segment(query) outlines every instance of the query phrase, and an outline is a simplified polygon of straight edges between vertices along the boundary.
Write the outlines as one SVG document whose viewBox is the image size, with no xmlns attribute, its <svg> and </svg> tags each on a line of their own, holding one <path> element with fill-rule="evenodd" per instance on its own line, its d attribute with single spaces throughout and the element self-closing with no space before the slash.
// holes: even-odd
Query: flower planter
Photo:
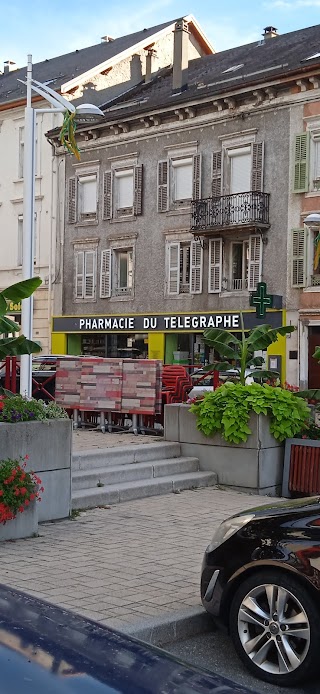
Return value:
<svg viewBox="0 0 320 694">
<path fill-rule="evenodd" d="M 290 497 L 295 494 L 299 496 L 310 496 L 320 494 L 320 441 L 309 439 L 286 439 L 282 492 L 282 496 L 286 497 Z"/>
<path fill-rule="evenodd" d="M 23 513 L 18 513 L 16 518 L 5 523 L 6 525 L 0 524 L 0 541 L 13 540 L 29 537 L 38 532 L 38 512 L 40 505 L 40 503 L 33 501 Z"/>
<path fill-rule="evenodd" d="M 279 443 L 270 433 L 269 422 L 267 416 L 251 413 L 249 425 L 252 432 L 245 443 L 231 444 L 227 442 L 218 434 L 212 437 L 206 437 L 197 428 L 195 415 L 190 412 L 190 406 L 182 404 L 165 405 L 164 431 L 166 440 L 179 442 L 181 446 L 181 454 L 187 456 L 194 456 L 198 458 L 201 470 L 216 472 L 219 484 L 259 494 L 279 495 L 281 490 L 283 471 L 284 445 Z"/>
<path fill-rule="evenodd" d="M 38 518 L 40 522 L 69 517 L 71 510 L 71 457 L 72 435 L 72 422 L 68 419 L 53 419 L 42 421 L 11 423 L 0 422 L 0 450 L 2 459 L 17 459 L 21 456 L 29 455 L 26 469 L 34 471 L 40 478 L 45 490 L 42 496 L 42 501 L 38 505 Z"/>
</svg>

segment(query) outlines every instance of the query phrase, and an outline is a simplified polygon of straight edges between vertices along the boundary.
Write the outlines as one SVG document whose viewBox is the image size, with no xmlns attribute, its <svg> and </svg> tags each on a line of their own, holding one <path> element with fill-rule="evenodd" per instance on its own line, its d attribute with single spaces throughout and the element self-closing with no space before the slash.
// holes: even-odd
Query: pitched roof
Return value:
<svg viewBox="0 0 320 694">
<path fill-rule="evenodd" d="M 191 61 L 188 70 L 188 89 L 173 96 L 172 89 L 172 68 L 161 71 L 151 82 L 133 88 L 126 94 L 100 106 L 106 109 L 106 120 L 117 118 L 118 113 L 125 118 L 127 106 L 130 110 L 130 115 L 200 99 L 208 96 L 217 97 L 225 92 L 251 84 L 271 81 L 292 72 L 296 72 L 319 64 L 320 72 L 320 25 L 314 26 L 220 52 Z"/>
<path fill-rule="evenodd" d="M 147 29 L 141 30 L 132 34 L 118 38 L 112 41 L 102 41 L 101 43 L 41 62 L 33 65 L 33 77 L 40 82 L 48 84 L 57 91 L 67 91 L 66 87 L 71 88 L 73 82 L 79 82 L 83 79 L 89 78 L 90 73 L 105 69 L 108 61 L 117 62 L 117 56 L 122 59 L 121 55 L 127 51 L 131 53 L 136 50 L 139 44 L 147 46 L 159 34 L 169 29 L 178 20 L 174 19 Z M 16 80 L 26 78 L 26 67 L 0 75 L 0 105 L 20 100 L 26 98 L 26 87 Z M 202 39 L 207 52 L 212 52 L 212 47 L 194 18 L 190 16 L 190 20 L 196 31 Z"/>
</svg>

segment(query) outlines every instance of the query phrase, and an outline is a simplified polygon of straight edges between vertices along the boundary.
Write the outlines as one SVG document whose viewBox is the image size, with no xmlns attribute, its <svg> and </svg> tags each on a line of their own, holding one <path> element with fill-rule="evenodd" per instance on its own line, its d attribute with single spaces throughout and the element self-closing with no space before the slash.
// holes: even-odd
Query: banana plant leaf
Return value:
<svg viewBox="0 0 320 694">
<path fill-rule="evenodd" d="M 287 334 L 291 333 L 295 330 L 294 326 L 285 326 L 273 329 L 270 325 L 265 325 L 258 326 L 253 329 L 246 340 L 250 350 L 251 351 L 265 350 L 268 346 L 277 341 L 279 335 L 283 336 Z"/>
<path fill-rule="evenodd" d="M 41 351 L 40 345 L 35 342 L 26 339 L 23 335 L 18 337 L 1 339 L 0 342 L 0 358 L 3 358 L 7 356 L 19 356 L 27 354 L 37 353 Z"/>
<path fill-rule="evenodd" d="M 5 289 L 0 292 L 2 298 L 7 299 L 13 301 L 18 301 L 22 300 L 31 296 L 38 287 L 42 284 L 42 280 L 36 276 L 32 278 L 28 279 L 12 285 Z"/>
<path fill-rule="evenodd" d="M 227 331 L 215 328 L 205 330 L 203 335 L 205 343 L 213 347 L 218 353 L 222 357 L 229 359 L 237 359 L 239 354 L 238 350 L 241 345 L 240 341 L 231 333 Z"/>
<path fill-rule="evenodd" d="M 20 332 L 20 328 L 19 324 L 16 323 L 5 316 L 0 316 L 0 334 L 7 333 L 11 333 Z"/>
</svg>

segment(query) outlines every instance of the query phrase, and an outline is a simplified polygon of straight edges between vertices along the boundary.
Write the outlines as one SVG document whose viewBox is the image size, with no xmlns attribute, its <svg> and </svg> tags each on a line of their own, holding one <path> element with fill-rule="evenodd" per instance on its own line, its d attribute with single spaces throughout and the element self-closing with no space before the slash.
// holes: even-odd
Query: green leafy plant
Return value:
<svg viewBox="0 0 320 694">
<path fill-rule="evenodd" d="M 237 337 L 229 331 L 217 328 L 209 329 L 205 331 L 203 336 L 204 342 L 216 351 L 222 360 L 214 363 L 205 367 L 206 371 L 227 371 L 231 369 L 238 371 L 239 379 L 240 384 L 244 385 L 246 377 L 246 370 L 252 367 L 261 367 L 264 359 L 260 356 L 254 356 L 255 352 L 265 350 L 273 343 L 277 341 L 279 335 L 283 336 L 294 331 L 294 326 L 285 326 L 277 328 L 273 328 L 266 324 L 258 326 L 250 331 L 249 335 L 246 337 L 244 328 L 243 317 L 240 313 L 241 325 L 241 338 Z M 251 372 L 252 378 L 262 380 L 266 378 L 271 379 L 277 378 L 279 374 L 273 371 L 267 371 L 259 369 Z M 231 362 L 235 362 L 235 367 Z"/>
<path fill-rule="evenodd" d="M 0 292 L 0 334 L 12 333 L 16 333 L 20 331 L 20 326 L 16 323 L 7 317 L 8 310 L 8 301 L 18 302 L 31 296 L 36 289 L 40 286 L 42 282 L 40 278 L 32 278 L 10 286 Z M 17 356 L 40 352 L 41 348 L 37 343 L 27 339 L 22 334 L 17 337 L 0 338 L 0 359 L 10 356 Z"/>
<path fill-rule="evenodd" d="M 192 404 L 190 409 L 196 416 L 198 429 L 207 436 L 211 436 L 219 432 L 226 441 L 238 444 L 246 441 L 251 432 L 249 424 L 250 411 L 270 417 L 270 431 L 277 440 L 281 442 L 287 438 L 291 438 L 301 431 L 309 418 L 309 408 L 304 400 L 296 398 L 293 393 L 278 387 L 255 383 L 249 385 L 226 383 L 212 392 L 206 393 L 203 399 Z"/>
<path fill-rule="evenodd" d="M 65 410 L 54 402 L 47 403 L 41 400 L 32 399 L 28 400 L 19 395 L 8 395 L 3 400 L 3 406 L 0 412 L 0 421 L 11 423 L 15 423 L 25 421 L 40 421 L 61 418 L 67 418 L 68 416 Z"/>
<path fill-rule="evenodd" d="M 17 460 L 8 459 L 4 460 L 0 460 L 0 523 L 3 524 L 16 518 L 18 512 L 23 513 L 33 501 L 41 501 L 40 493 L 45 489 L 41 486 L 41 480 L 32 472 L 27 472 L 25 469 L 28 456 L 26 456 Z"/>
</svg>

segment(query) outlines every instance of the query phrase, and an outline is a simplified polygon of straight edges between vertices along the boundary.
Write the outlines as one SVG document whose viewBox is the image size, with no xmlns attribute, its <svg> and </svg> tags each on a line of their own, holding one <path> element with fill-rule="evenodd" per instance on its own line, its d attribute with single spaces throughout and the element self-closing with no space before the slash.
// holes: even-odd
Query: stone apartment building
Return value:
<svg viewBox="0 0 320 694">
<path fill-rule="evenodd" d="M 297 170 L 302 175 L 304 161 L 301 135 L 310 122 L 307 115 L 319 98 L 318 77 L 320 70 L 319 42 L 320 26 L 280 35 L 271 27 L 266 28 L 261 41 L 196 60 L 187 60 L 188 25 L 183 19 L 175 24 L 174 65 L 105 106 L 105 117 L 97 126 L 77 132 L 82 161 L 66 156 L 66 196 L 61 306 L 53 320 L 53 346 L 59 352 L 114 356 L 136 353 L 164 359 L 168 364 L 178 358 L 201 363 L 207 356 L 201 338 L 204 327 L 219 326 L 238 331 L 242 310 L 246 329 L 267 321 L 274 326 L 299 323 L 299 307 L 304 295 L 298 275 L 300 261 L 297 234 L 305 210 L 301 185 L 297 181 Z M 281 338 L 268 350 L 267 365 L 278 370 L 292 383 L 298 383 L 301 366 L 300 328 L 287 339 Z M 258 319 L 250 304 L 250 295 L 262 280 L 275 301 L 265 320 Z M 65 156 L 58 144 L 56 130 L 48 134 L 60 158 Z"/>
<path fill-rule="evenodd" d="M 110 99 L 152 77 L 158 70 L 172 63 L 174 20 L 114 40 L 105 35 L 99 44 L 35 64 L 33 68 L 33 77 L 52 88 L 77 104 L 84 101 L 97 104 Z M 41 113 L 37 117 L 36 168 L 35 193 L 35 249 L 34 272 L 44 280 L 41 288 L 35 293 L 34 302 L 33 335 L 35 340 L 39 341 L 46 354 L 51 348 L 51 320 L 54 294 L 58 293 L 61 277 L 61 228 L 64 222 L 64 187 L 65 175 L 63 158 L 56 159 L 45 136 L 46 132 L 62 123 L 60 114 Z M 26 102 L 26 88 L 18 79 L 25 80 L 26 68 L 20 68 L 10 59 L 0 74 L 0 225 L 2 237 L 0 264 L 0 288 L 21 280 L 22 269 L 23 194 L 24 180 L 23 169 L 24 145 L 24 110 Z M 212 53 L 213 49 L 194 18 L 188 15 L 190 30 L 188 45 L 188 56 L 194 58 Z M 47 108 L 48 104 L 35 94 L 32 103 L 35 108 Z M 19 323 L 21 309 L 20 305 L 13 305 L 11 311 Z"/>
</svg>

